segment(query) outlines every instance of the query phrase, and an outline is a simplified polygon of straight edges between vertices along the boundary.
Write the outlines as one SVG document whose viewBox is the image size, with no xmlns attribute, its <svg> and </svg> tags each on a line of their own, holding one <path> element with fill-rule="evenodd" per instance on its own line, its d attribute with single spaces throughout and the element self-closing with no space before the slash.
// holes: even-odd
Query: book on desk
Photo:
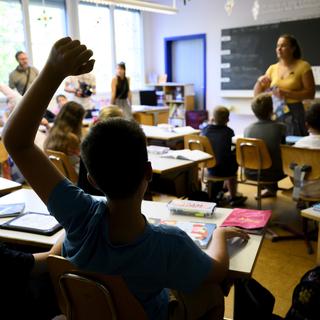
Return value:
<svg viewBox="0 0 320 320">
<path fill-rule="evenodd" d="M 232 210 L 232 211 L 223 222 L 220 227 L 228 227 L 226 226 L 236 227 L 244 229 L 249 233 L 256 234 L 262 234 L 271 217 L 271 210 L 256 210 L 240 208 L 236 208 Z"/>
<path fill-rule="evenodd" d="M 21 214 L 24 211 L 25 207 L 25 203 L 14 203 L 12 204 L 0 204 L 0 218 L 10 217 L 14 217 Z"/>
<path fill-rule="evenodd" d="M 213 233 L 216 228 L 216 224 L 211 223 L 195 222 L 189 222 L 179 221 L 168 219 L 148 218 L 148 222 L 155 225 L 164 225 L 173 226 L 177 227 L 185 232 L 195 243 L 197 245 L 202 249 L 206 249 L 211 241 Z"/>
<path fill-rule="evenodd" d="M 194 150 L 184 149 L 182 150 L 172 150 L 165 154 L 161 155 L 162 158 L 167 158 L 184 160 L 195 161 L 200 161 L 208 158 L 209 154 L 199 150 Z"/>
</svg>

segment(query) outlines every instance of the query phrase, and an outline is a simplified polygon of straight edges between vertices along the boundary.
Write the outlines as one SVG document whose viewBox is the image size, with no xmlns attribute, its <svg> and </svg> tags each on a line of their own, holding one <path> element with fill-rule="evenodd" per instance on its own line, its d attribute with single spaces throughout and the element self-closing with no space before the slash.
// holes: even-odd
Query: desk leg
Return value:
<svg viewBox="0 0 320 320">
<path fill-rule="evenodd" d="M 320 265 L 320 221 L 318 224 L 318 238 L 317 242 L 318 240 L 317 249 L 317 256 L 316 261 L 317 265 Z"/>
</svg>

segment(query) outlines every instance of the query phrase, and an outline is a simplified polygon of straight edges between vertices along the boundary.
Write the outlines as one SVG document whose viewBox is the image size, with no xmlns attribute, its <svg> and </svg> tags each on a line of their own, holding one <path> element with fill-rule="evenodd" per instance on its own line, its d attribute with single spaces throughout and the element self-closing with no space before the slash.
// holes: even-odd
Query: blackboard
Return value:
<svg viewBox="0 0 320 320">
<path fill-rule="evenodd" d="M 221 34 L 221 90 L 251 90 L 259 76 L 265 73 L 269 66 L 277 62 L 275 50 L 278 37 L 283 34 L 288 33 L 294 35 L 297 39 L 301 47 L 303 58 L 313 66 L 320 66 L 320 18 L 315 19 L 301 20 L 262 25 L 229 29 L 222 29 Z M 316 89 L 320 89 L 319 85 Z"/>
</svg>

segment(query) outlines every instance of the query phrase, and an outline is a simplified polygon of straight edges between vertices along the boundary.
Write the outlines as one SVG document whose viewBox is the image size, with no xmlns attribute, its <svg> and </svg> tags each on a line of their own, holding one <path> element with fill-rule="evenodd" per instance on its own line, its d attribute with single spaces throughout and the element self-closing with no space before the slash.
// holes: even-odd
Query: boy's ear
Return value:
<svg viewBox="0 0 320 320">
<path fill-rule="evenodd" d="M 145 175 L 147 181 L 149 182 L 153 181 L 152 180 L 153 173 L 151 163 L 149 160 L 146 164 Z"/>
</svg>

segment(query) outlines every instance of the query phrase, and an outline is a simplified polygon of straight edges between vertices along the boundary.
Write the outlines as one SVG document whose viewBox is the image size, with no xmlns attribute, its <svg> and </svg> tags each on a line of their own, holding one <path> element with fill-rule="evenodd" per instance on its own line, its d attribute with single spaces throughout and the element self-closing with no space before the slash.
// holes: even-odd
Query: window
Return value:
<svg viewBox="0 0 320 320">
<path fill-rule="evenodd" d="M 25 44 L 24 31 L 22 10 L 21 6 L 20 1 L 8 0 L 6 1 L 0 0 L 0 41 L 1 45 L 0 56 L 0 83 L 8 83 L 9 73 L 14 70 L 17 65 L 15 58 L 15 53 L 20 50 L 25 51 Z"/>
<path fill-rule="evenodd" d="M 132 89 L 140 88 L 144 84 L 143 67 L 142 65 L 143 61 L 142 36 L 141 16 L 139 11 L 119 8 L 116 8 L 114 12 L 115 30 L 115 40 L 116 58 L 117 62 L 122 61 L 126 63 L 127 75 L 130 79 Z"/>
<path fill-rule="evenodd" d="M 39 71 L 43 67 L 47 59 L 50 50 L 54 42 L 67 35 L 66 28 L 66 21 L 65 0 L 46 0 L 44 3 L 40 0 L 29 0 L 30 5 L 29 8 L 30 19 L 31 37 L 32 44 L 33 64 Z M 45 17 L 49 20 L 44 21 Z"/>
<path fill-rule="evenodd" d="M 96 76 L 97 92 L 106 92 L 111 90 L 111 81 L 113 73 L 111 54 L 110 17 L 109 6 L 96 5 L 80 3 L 79 8 L 79 13 L 80 35 L 81 41 L 94 51 L 94 55 L 93 57 L 96 61 L 93 72 Z"/>
</svg>

